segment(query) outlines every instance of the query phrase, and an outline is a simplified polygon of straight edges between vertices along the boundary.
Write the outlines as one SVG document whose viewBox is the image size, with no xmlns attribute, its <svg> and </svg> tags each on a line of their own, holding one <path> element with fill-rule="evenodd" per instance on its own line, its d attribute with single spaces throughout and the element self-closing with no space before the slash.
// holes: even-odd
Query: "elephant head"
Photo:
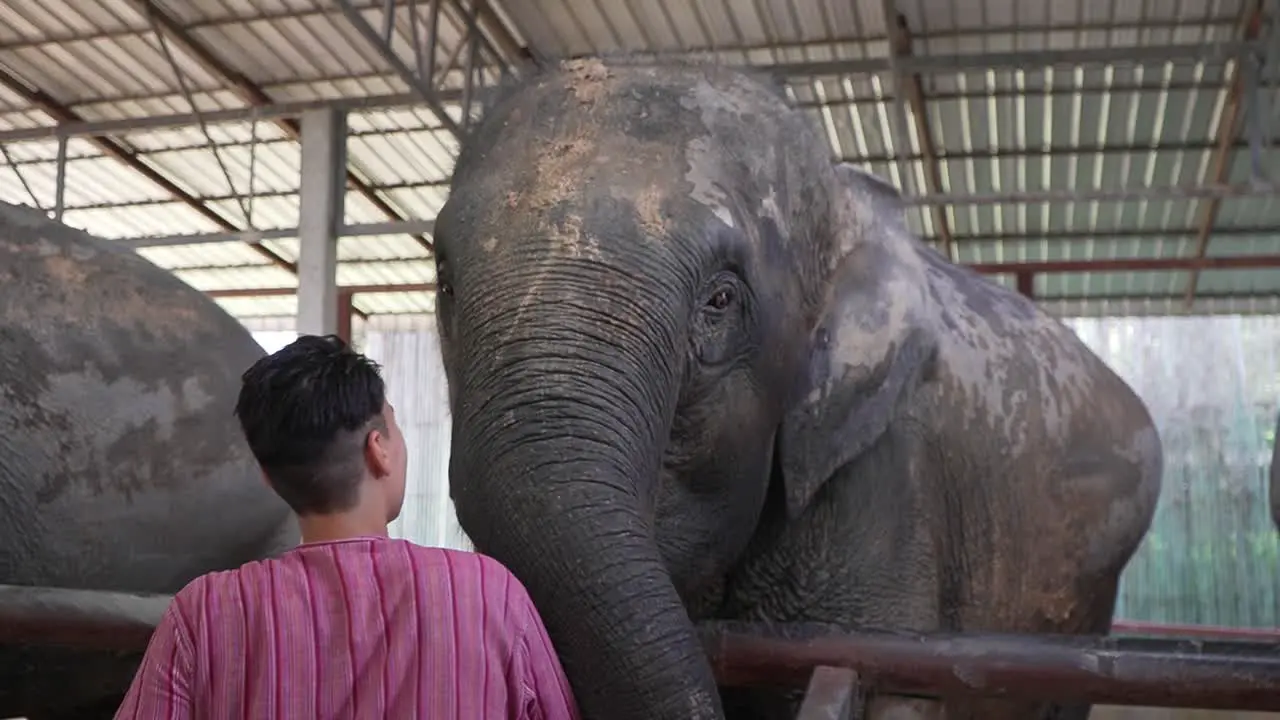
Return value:
<svg viewBox="0 0 1280 720">
<path fill-rule="evenodd" d="M 573 61 L 526 80 L 491 107 L 457 161 L 449 200 L 437 217 L 437 314 L 453 418 L 450 488 L 461 524 L 480 550 L 504 562 L 526 584 L 545 621 L 587 718 L 707 718 L 721 715 L 718 694 L 687 608 L 705 607 L 767 514 L 801 514 L 832 471 L 885 430 L 894 406 L 928 368 L 933 339 L 924 318 L 926 264 L 907 236 L 896 191 L 855 169 L 832 165 L 825 140 L 767 84 L 727 69 L 701 65 L 651 66 Z M 856 443 L 834 443 L 852 431 Z"/>
</svg>

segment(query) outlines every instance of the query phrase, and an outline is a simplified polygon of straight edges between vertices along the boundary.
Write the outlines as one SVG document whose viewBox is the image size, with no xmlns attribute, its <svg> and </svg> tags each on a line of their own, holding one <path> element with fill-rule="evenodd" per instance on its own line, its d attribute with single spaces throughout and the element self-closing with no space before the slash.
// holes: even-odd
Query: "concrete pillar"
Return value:
<svg viewBox="0 0 1280 720">
<path fill-rule="evenodd" d="M 329 334 L 339 332 L 338 299 L 336 272 L 338 232 L 343 225 L 344 210 L 347 127 L 345 113 L 332 110 L 313 110 L 301 116 L 301 165 L 298 276 L 299 274 L 297 329 L 300 334 Z"/>
</svg>

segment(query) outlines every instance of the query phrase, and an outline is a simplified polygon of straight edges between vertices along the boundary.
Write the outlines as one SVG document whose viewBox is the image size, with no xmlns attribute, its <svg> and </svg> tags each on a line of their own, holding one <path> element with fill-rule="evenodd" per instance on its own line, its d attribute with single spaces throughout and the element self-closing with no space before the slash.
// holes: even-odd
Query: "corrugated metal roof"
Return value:
<svg viewBox="0 0 1280 720">
<path fill-rule="evenodd" d="M 788 93 L 826 129 L 835 156 L 865 165 L 915 194 L 925 194 L 936 163 L 939 193 L 965 195 L 1081 190 L 1101 192 L 1209 183 L 1234 62 L 1186 58 L 1072 67 L 1008 66 L 922 73 L 923 107 L 906 106 L 905 161 L 895 151 L 896 84 L 889 71 L 792 76 Z M 217 212 L 226 222 L 214 222 L 81 137 L 69 141 L 64 221 L 106 237 L 130 238 L 294 227 L 298 224 L 299 144 L 274 122 L 238 120 L 172 129 L 125 132 L 114 137 L 137 158 Z M 535 52 L 545 56 L 622 52 L 716 56 L 727 62 L 761 65 L 887 58 L 891 47 L 883 0 L 726 0 L 692 3 L 675 0 L 523 0 L 491 3 Z M 242 87 L 170 39 L 181 83 L 138 0 L 55 0 L 0 6 L 0 67 L 87 120 L 114 120 L 189 112 L 183 84 L 201 111 L 247 107 Z M 914 56 L 936 56 L 1212 43 L 1239 40 L 1252 0 L 1155 2 L 1016 0 L 899 0 Z M 276 103 L 408 93 L 411 89 L 329 0 L 191 0 L 155 3 L 192 41 Z M 1148 198 L 948 205 L 943 214 L 957 260 L 971 264 L 1193 256 L 1205 200 Z M 443 204 L 458 143 L 425 106 L 351 112 L 348 154 L 351 167 L 400 217 L 429 221 Z M 1189 274 L 1186 270 L 1040 273 L 1034 287 L 1050 306 L 1078 312 L 1160 312 L 1180 309 Z M 140 253 L 207 291 L 293 287 L 297 280 L 239 242 L 141 248 Z M 422 244 L 406 234 L 342 238 L 340 281 L 354 285 L 428 284 L 432 271 Z M 1280 204 L 1272 197 L 1222 198 L 1208 255 L 1280 255 Z M 12 165 L 0 166 L 0 200 L 51 208 L 55 196 L 57 142 L 29 139 L 3 146 Z M 1280 270 L 1203 270 L 1198 281 L 1199 309 L 1258 310 L 1280 294 Z M 0 85 L 0 130 L 46 126 L 54 120 L 12 89 Z M 464 41 L 464 17 L 452 2 L 444 2 L 436 60 L 444 68 Z M 365 312 L 425 312 L 426 293 L 363 294 L 356 301 Z M 406 64 L 415 65 L 409 2 L 396 2 L 395 49 Z M 221 298 L 241 316 L 283 312 L 292 297 Z M 354 189 L 346 196 L 346 223 L 384 223 L 388 215 Z M 1243 131 L 1231 158 L 1225 183 L 1242 186 L 1252 178 Z M 914 207 L 908 221 L 924 236 L 939 242 L 944 230 L 929 207 Z M 382 0 L 353 0 L 373 26 L 381 26 Z M 297 259 L 296 239 L 264 242 L 287 260 Z M 1279 60 L 1268 71 L 1267 101 L 1276 99 Z M 1272 149 L 1260 164 L 1280 179 L 1280 156 Z M 463 72 L 445 72 L 441 86 L 458 92 Z M 915 127 L 917 108 L 926 116 L 932 149 Z M 1263 118 L 1270 130 L 1280 126 L 1280 101 Z M 426 26 L 430 3 L 417 2 L 419 32 Z M 993 279 L 1012 286 L 1016 280 L 1007 273 Z"/>
</svg>

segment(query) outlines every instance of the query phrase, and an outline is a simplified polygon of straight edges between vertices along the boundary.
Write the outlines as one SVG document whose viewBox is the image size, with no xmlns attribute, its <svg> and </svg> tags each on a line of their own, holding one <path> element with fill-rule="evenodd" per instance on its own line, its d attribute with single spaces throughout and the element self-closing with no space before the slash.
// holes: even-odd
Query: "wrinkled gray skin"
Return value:
<svg viewBox="0 0 1280 720">
<path fill-rule="evenodd" d="M 1109 629 L 1119 575 L 1149 526 L 1160 486 L 1162 446 L 1148 413 L 1135 394 L 1067 329 L 1022 298 L 948 263 L 908 234 L 895 190 L 852 167 L 832 167 L 828 147 L 809 122 L 762 83 L 715 67 L 648 67 L 568 62 L 512 91 L 492 108 L 459 159 L 450 197 L 437 222 L 439 322 L 453 414 L 451 489 L 460 521 L 480 549 L 508 565 L 525 584 L 539 607 L 587 719 L 791 718 L 790 698 L 727 692 L 721 700 L 693 623 L 706 619 L 804 621 L 928 630 L 1102 633 Z M 949 718 L 1040 718 L 1057 709 L 993 704 L 949 707 Z M 937 703 L 880 697 L 869 717 L 937 717 Z M 1084 718 L 1088 708 L 1072 708 L 1059 717 Z"/>
<path fill-rule="evenodd" d="M 33 210 L 0 204 L 0 583 L 172 593 L 200 573 L 239 565 L 297 543 L 297 529 L 284 504 L 265 486 L 232 414 L 241 372 L 264 353 L 245 329 L 207 297 L 127 249 L 48 220 Z M 0 716 L 109 718 L 134 673 L 139 656 L 0 647 Z"/>
</svg>

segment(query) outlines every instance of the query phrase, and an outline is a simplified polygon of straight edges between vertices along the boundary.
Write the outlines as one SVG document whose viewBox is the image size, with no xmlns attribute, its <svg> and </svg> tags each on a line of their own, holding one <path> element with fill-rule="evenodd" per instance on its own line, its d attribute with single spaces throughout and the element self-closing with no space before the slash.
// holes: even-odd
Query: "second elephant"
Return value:
<svg viewBox="0 0 1280 720">
<path fill-rule="evenodd" d="M 524 582 L 541 611 L 587 718 L 630 720 L 794 716 L 787 697 L 720 695 L 694 629 L 698 619 L 808 621 L 921 630 L 1105 633 L 1110 625 L 1120 574 L 1148 528 L 1160 492 L 1161 440 L 1141 400 L 1069 331 L 1025 299 L 951 264 L 909 234 L 896 190 L 852 166 L 832 166 L 826 141 L 766 83 L 713 65 L 651 66 L 588 61 L 565 63 L 523 82 L 494 106 L 465 146 L 436 226 L 439 327 L 454 420 L 450 480 L 459 520 L 479 549 L 506 563 Z M 1036 718 L 1054 710 L 1043 705 L 951 704 L 947 718 Z M 933 717 L 938 704 L 881 697 L 869 717 Z M 1089 708 L 1070 708 L 1059 716 L 1083 718 Z"/>
</svg>

